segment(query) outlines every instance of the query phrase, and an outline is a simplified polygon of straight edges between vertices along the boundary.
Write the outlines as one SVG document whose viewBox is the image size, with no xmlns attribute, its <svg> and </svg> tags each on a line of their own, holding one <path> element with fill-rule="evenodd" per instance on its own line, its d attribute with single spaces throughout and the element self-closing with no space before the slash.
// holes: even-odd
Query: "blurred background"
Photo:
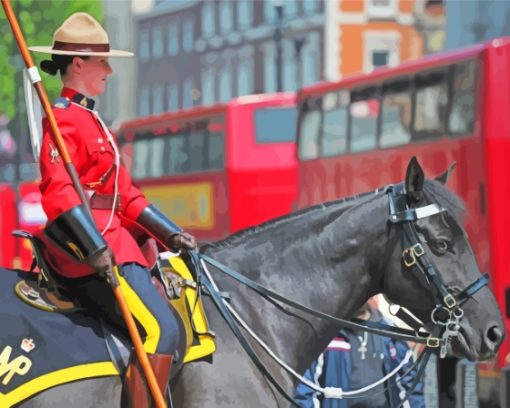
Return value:
<svg viewBox="0 0 510 408">
<path fill-rule="evenodd" d="M 505 237 L 510 225 L 506 204 L 510 191 L 507 160 L 510 150 L 510 39 L 510 0 L 175 0 L 11 0 L 28 45 L 50 45 L 55 30 L 72 12 L 87 11 L 99 20 L 107 30 L 113 48 L 135 51 L 134 59 L 109 59 L 114 72 L 97 104 L 99 113 L 118 137 L 124 163 L 149 199 L 203 242 L 220 239 L 239 230 L 317 203 L 352 195 L 402 180 L 409 159 L 416 155 L 430 177 L 440 174 L 454 161 L 458 165 L 448 184 L 465 200 L 469 212 L 466 227 L 482 270 L 490 271 L 492 285 L 509 329 L 510 277 Z M 22 79 L 24 66 L 4 15 L 0 12 L 0 231 L 2 235 L 0 265 L 28 268 L 31 261 L 30 247 L 23 241 L 12 239 L 9 232 L 17 228 L 33 231 L 46 223 L 38 189 L 38 164 L 32 153 Z M 501 406 L 510 406 L 507 390 L 510 346 L 506 340 L 498 360 L 478 367 L 473 381 L 472 366 L 445 365 L 429 388 L 428 406 Z M 59 94 L 61 81 L 43 74 L 43 81 L 51 100 Z M 33 54 L 38 63 L 45 56 Z"/>
</svg>

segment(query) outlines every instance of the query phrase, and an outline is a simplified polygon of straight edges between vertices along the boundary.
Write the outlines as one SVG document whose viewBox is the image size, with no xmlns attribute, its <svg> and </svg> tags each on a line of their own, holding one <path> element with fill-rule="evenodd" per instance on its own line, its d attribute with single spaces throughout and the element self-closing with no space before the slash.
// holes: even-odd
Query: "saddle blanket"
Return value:
<svg viewBox="0 0 510 408">
<path fill-rule="evenodd" d="M 62 314 L 45 311 L 32 307 L 18 298 L 14 290 L 16 283 L 28 274 L 0 268 L 0 407 L 7 408 L 22 401 L 39 392 L 54 386 L 77 380 L 96 377 L 120 375 L 117 366 L 111 361 L 100 322 L 91 316 L 81 313 Z"/>
</svg>

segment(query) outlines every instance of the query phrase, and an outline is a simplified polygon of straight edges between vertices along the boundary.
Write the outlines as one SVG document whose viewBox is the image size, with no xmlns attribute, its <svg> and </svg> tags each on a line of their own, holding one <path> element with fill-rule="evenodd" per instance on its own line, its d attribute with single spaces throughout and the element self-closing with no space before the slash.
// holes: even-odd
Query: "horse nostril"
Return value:
<svg viewBox="0 0 510 408">
<path fill-rule="evenodd" d="M 485 336 L 487 344 L 494 347 L 494 348 L 498 346 L 501 342 L 503 338 L 503 333 L 500 328 L 496 325 L 493 325 L 487 329 Z"/>
</svg>

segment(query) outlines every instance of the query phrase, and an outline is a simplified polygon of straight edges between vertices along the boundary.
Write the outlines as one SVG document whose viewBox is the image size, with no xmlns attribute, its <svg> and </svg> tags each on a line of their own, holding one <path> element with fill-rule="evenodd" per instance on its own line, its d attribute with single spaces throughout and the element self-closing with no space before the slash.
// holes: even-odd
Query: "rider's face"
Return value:
<svg viewBox="0 0 510 408">
<path fill-rule="evenodd" d="M 81 65 L 80 75 L 84 85 L 88 97 L 93 97 L 104 93 L 106 86 L 106 78 L 113 72 L 108 61 L 108 57 L 91 56 L 87 59 L 80 59 Z"/>
</svg>

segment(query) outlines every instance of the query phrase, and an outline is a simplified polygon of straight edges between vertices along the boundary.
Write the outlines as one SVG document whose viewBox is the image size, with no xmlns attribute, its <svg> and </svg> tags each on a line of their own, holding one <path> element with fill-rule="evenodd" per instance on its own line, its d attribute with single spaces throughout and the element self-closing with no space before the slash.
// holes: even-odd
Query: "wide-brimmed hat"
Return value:
<svg viewBox="0 0 510 408">
<path fill-rule="evenodd" d="M 77 12 L 70 16 L 54 33 L 52 46 L 31 46 L 29 49 L 36 52 L 61 55 L 105 56 L 120 57 L 128 57 L 133 55 L 133 53 L 126 51 L 110 49 L 108 35 L 98 22 L 89 14 L 82 12 Z"/>
</svg>

